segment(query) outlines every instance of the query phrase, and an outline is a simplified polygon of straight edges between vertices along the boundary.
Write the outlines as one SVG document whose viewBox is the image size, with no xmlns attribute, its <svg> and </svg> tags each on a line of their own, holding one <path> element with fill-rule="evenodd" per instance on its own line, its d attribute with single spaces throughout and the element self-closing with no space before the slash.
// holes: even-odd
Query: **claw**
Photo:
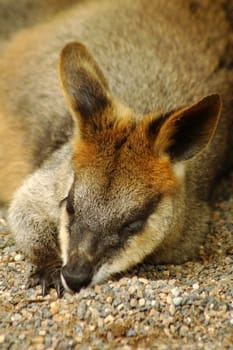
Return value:
<svg viewBox="0 0 233 350">
<path fill-rule="evenodd" d="M 63 294 L 63 292 L 64 290 L 60 280 L 57 280 L 55 283 L 55 287 L 57 294 L 58 298 L 61 298 Z"/>
<path fill-rule="evenodd" d="M 42 296 L 45 297 L 47 293 L 47 284 L 46 279 L 42 278 L 44 279 L 41 279 L 40 283 L 41 283 Z"/>
</svg>

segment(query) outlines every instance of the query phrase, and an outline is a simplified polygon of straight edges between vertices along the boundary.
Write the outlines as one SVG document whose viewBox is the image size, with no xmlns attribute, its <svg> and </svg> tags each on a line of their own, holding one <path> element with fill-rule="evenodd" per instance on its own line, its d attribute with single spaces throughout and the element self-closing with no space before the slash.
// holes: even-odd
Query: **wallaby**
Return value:
<svg viewBox="0 0 233 350">
<path fill-rule="evenodd" d="M 121 0 L 115 1 L 82 1 L 47 21 L 16 34 L 5 48 L 0 60 L 0 137 L 1 141 L 0 168 L 0 193 L 2 203 L 9 202 L 9 224 L 15 236 L 16 244 L 35 268 L 30 285 L 41 283 L 43 296 L 52 285 L 60 296 L 62 287 L 74 292 L 85 286 L 99 283 L 143 261 L 154 263 L 180 263 L 198 257 L 198 250 L 206 235 L 210 218 L 208 199 L 215 180 L 220 173 L 232 164 L 233 130 L 233 57 L 228 57 L 228 50 L 232 43 L 232 27 L 221 2 L 209 2 L 185 0 Z M 57 75 L 57 60 L 60 71 Z"/>
</svg>

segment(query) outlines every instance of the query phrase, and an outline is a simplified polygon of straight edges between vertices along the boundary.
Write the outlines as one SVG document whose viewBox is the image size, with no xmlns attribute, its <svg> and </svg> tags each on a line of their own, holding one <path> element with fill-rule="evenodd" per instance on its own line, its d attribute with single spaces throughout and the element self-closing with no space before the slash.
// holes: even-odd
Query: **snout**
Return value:
<svg viewBox="0 0 233 350">
<path fill-rule="evenodd" d="M 61 272 L 61 276 L 63 284 L 65 288 L 73 291 L 74 292 L 78 292 L 83 287 L 85 287 L 91 282 L 93 273 L 91 265 L 87 264 L 83 265 L 84 266 L 79 267 L 72 265 L 66 264 L 68 265 L 64 265 Z"/>
</svg>

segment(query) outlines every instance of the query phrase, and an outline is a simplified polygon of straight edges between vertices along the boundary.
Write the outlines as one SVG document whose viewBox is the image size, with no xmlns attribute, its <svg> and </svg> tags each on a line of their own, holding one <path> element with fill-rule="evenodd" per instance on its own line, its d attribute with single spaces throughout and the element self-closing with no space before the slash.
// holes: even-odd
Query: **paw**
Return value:
<svg viewBox="0 0 233 350">
<path fill-rule="evenodd" d="M 55 288 L 58 298 L 61 298 L 63 294 L 64 289 L 62 284 L 60 275 L 61 271 L 61 266 L 59 265 L 51 265 L 53 266 L 48 266 L 41 268 L 38 267 L 30 274 L 29 279 L 27 284 L 27 288 L 31 288 L 36 286 L 40 284 L 41 285 L 42 295 L 43 297 L 47 295 L 50 288 Z"/>
</svg>

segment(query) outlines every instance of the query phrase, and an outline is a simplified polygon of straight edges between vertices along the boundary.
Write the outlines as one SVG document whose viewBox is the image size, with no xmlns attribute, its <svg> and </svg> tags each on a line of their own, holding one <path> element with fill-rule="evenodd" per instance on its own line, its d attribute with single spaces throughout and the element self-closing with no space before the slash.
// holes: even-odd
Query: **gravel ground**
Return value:
<svg viewBox="0 0 233 350">
<path fill-rule="evenodd" d="M 233 349 L 233 172 L 218 186 L 213 203 L 213 211 L 211 229 L 205 246 L 201 247 L 201 260 L 197 262 L 190 262 L 180 266 L 157 266 L 143 265 L 123 276 L 97 287 L 84 289 L 74 296 L 66 293 L 62 299 L 57 299 L 54 289 L 46 297 L 42 299 L 40 288 L 26 289 L 26 281 L 29 268 L 20 253 L 16 252 L 13 239 L 4 220 L 0 218 L 0 245 L 1 249 L 0 272 L 0 349 L 60 349 L 157 349 L 161 350 L 172 349 Z"/>
</svg>

